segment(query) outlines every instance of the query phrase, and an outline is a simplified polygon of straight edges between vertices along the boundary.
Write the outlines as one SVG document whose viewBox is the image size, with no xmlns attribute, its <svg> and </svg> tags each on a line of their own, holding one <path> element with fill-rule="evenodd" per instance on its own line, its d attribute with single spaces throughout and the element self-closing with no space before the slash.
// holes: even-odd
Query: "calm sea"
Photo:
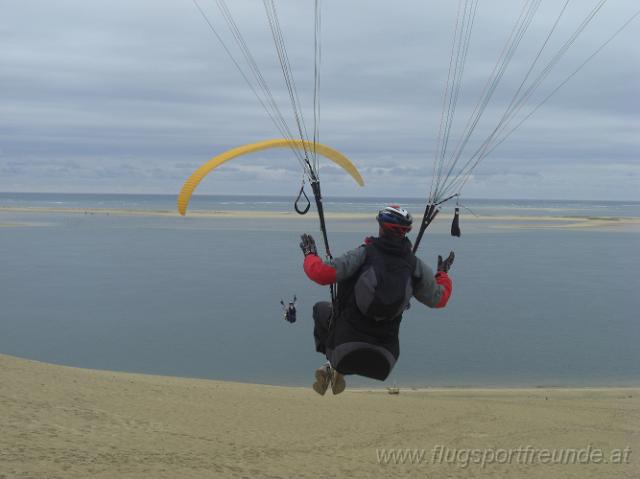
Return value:
<svg viewBox="0 0 640 479">
<path fill-rule="evenodd" d="M 328 298 L 328 289 L 310 283 L 302 272 L 299 234 L 319 231 L 314 215 L 280 219 L 203 218 L 9 211 L 0 211 L 0 249 L 3 257 L 0 272 L 0 352 L 45 361 L 82 367 L 289 385 L 308 385 L 322 357 L 313 351 L 311 312 L 313 302 Z M 456 262 L 453 268 L 454 294 L 447 309 L 435 311 L 413 303 L 401 327 L 401 358 L 391 379 L 402 386 L 441 386 L 640 385 L 640 279 L 640 234 L 625 229 L 526 229 L 483 221 L 464 221 L 462 239 L 449 237 L 445 227 L 433 229 L 425 238 L 419 255 L 433 266 L 437 255 L 456 250 Z M 640 217 L 640 203 L 485 200 L 468 200 L 465 204 L 478 215 L 598 217 Z M 0 207 L 91 208 L 149 210 L 175 210 L 175 196 L 118 195 L 0 194 Z M 373 217 L 385 198 L 331 198 L 326 201 L 327 211 L 372 212 L 372 221 L 328 221 L 334 255 L 351 248 L 377 229 Z M 291 211 L 291 197 L 195 197 L 191 209 L 222 210 Z M 298 295 L 298 322 L 292 325 L 282 320 L 279 300 Z M 421 214 L 422 200 L 403 201 L 416 216 Z M 358 379 L 356 385 L 372 384 Z"/>
</svg>

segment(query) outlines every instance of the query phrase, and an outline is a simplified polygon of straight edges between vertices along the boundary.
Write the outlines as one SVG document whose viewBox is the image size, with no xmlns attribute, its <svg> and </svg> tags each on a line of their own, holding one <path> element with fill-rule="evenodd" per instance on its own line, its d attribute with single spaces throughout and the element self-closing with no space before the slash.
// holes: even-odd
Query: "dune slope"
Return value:
<svg viewBox="0 0 640 479">
<path fill-rule="evenodd" d="M 339 396 L 318 396 L 309 388 L 293 388 L 107 372 L 64 367 L 0 355 L 0 478 L 212 478 L 437 477 L 526 477 L 531 478 L 566 477 L 640 477 L 640 389 L 549 389 L 492 390 L 462 389 L 403 391 L 397 396 L 381 391 L 348 391 Z M 464 460 L 467 448 L 482 450 L 485 456 L 497 448 L 511 449 L 529 446 L 536 448 L 600 448 L 608 461 L 611 450 L 627 448 L 626 464 L 563 464 L 521 463 L 512 455 L 511 464 L 477 464 Z M 416 448 L 416 464 L 396 464 L 392 458 L 385 461 L 383 448 Z M 436 456 L 444 449 L 459 456 L 456 465 Z"/>
</svg>

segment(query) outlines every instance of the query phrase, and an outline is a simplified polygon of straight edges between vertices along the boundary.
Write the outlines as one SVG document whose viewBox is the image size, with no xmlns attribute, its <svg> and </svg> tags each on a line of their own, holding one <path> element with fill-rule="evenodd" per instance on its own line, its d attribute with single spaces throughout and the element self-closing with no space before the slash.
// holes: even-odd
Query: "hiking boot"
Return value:
<svg viewBox="0 0 640 479">
<path fill-rule="evenodd" d="M 324 395 L 331 381 L 331 371 L 329 365 L 325 365 L 315 370 L 315 376 L 316 380 L 312 386 L 314 390 L 320 395 Z"/>
<path fill-rule="evenodd" d="M 331 368 L 330 380 L 331 384 L 331 388 L 334 395 L 339 394 L 345 390 L 346 386 L 346 382 L 343 374 L 339 373 L 336 369 Z"/>
</svg>

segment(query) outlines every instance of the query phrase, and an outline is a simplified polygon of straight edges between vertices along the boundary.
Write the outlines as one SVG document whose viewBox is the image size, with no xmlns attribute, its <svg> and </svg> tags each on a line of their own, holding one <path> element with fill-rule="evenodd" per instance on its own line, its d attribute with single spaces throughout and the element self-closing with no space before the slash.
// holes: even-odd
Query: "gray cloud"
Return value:
<svg viewBox="0 0 640 479">
<path fill-rule="evenodd" d="M 0 42 L 0 191 L 117 191 L 175 193 L 193 169 L 218 152 L 245 143 L 280 136 L 189 1 L 99 1 L 59 0 L 1 1 Z M 328 194 L 421 196 L 428 191 L 457 2 L 324 0 L 321 140 L 348 155 L 362 170 L 368 187 L 361 191 L 335 166 L 323 166 L 324 189 Z M 477 169 L 465 192 L 470 196 L 501 197 L 638 198 L 640 135 L 640 50 L 636 40 L 640 21 L 636 21 Z M 481 2 L 453 136 L 455 140 L 473 108 L 521 6 L 520 2 Z M 248 157 L 223 167 L 200 187 L 206 193 L 280 193 L 295 189 L 301 178 L 298 164 L 288 151 Z M 299 90 L 310 118 L 312 75 L 312 2 L 278 1 L 280 17 Z M 289 115 L 287 98 L 262 5 L 259 1 L 237 0 L 227 2 L 285 113 Z M 538 93 L 538 100 L 569 74 L 638 8 L 634 0 L 609 1 Z M 513 94 L 558 10 L 557 2 L 544 2 L 477 131 L 488 133 Z M 557 49 L 592 5 L 574 1 L 550 46 Z M 200 0 L 222 32 L 226 31 L 212 1 Z"/>
</svg>

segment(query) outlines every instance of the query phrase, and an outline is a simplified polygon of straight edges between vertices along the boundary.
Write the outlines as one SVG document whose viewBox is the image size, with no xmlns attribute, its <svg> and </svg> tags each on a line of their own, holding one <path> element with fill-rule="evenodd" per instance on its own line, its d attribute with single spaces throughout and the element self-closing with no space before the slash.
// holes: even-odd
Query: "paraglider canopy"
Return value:
<svg viewBox="0 0 640 479">
<path fill-rule="evenodd" d="M 194 190 L 206 175 L 224 163 L 237 157 L 264 150 L 276 148 L 287 148 L 308 149 L 312 148 L 319 154 L 331 160 L 343 168 L 354 180 L 360 186 L 364 186 L 364 180 L 355 166 L 347 157 L 338 151 L 325 145 L 315 143 L 314 145 L 304 140 L 278 139 L 272 139 L 241 146 L 227 151 L 214 157 L 199 168 L 186 180 L 178 197 L 178 209 L 181 215 L 185 215 L 191 197 Z"/>
</svg>

